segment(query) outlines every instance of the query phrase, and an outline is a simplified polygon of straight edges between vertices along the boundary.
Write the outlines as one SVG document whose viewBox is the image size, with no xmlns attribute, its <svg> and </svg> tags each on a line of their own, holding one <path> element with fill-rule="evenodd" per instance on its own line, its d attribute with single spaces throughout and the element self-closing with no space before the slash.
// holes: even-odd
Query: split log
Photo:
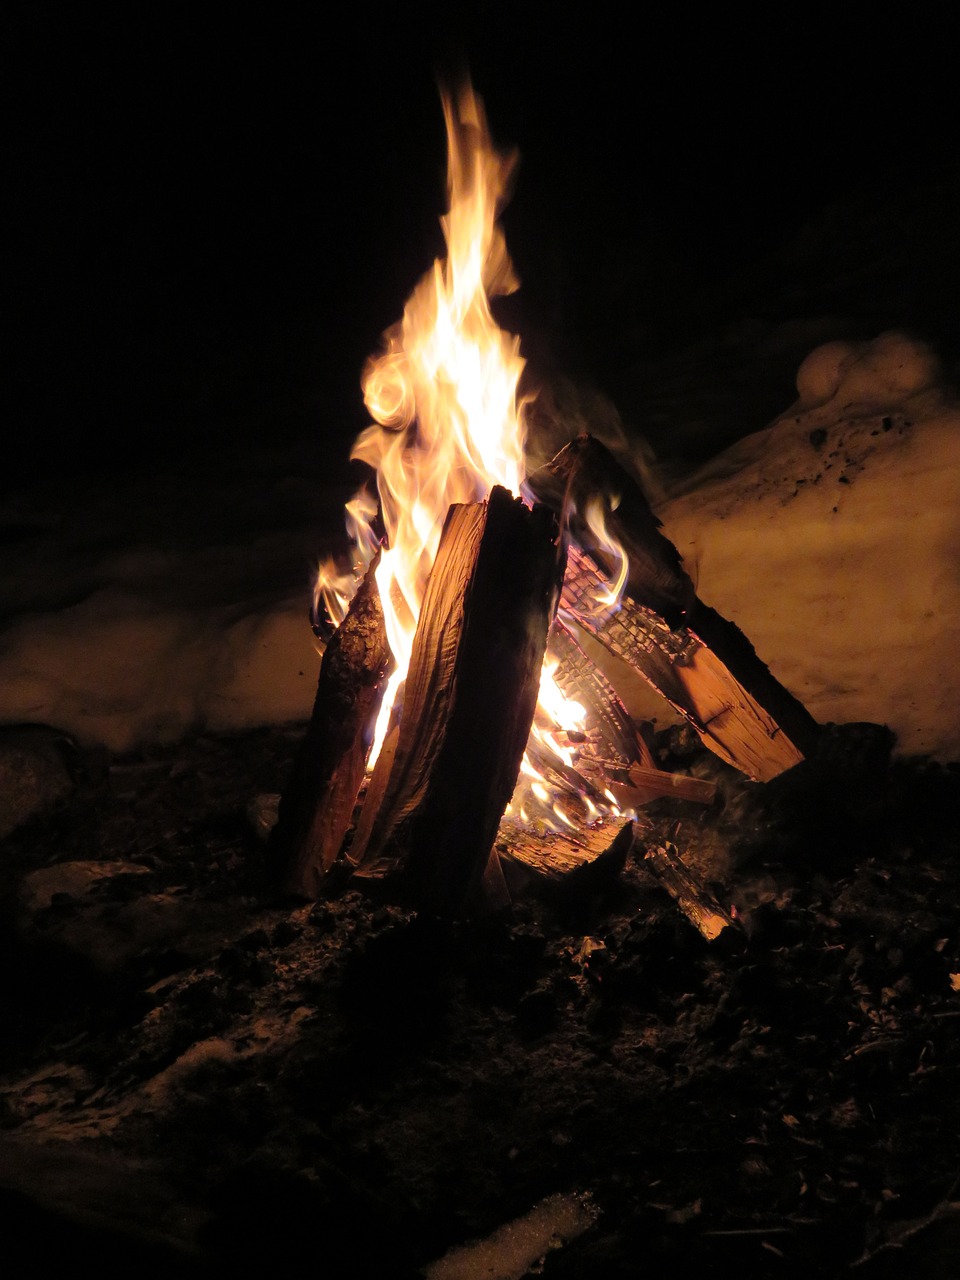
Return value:
<svg viewBox="0 0 960 1280">
<path fill-rule="evenodd" d="M 670 797 L 704 805 L 711 805 L 716 797 L 716 783 L 682 774 L 633 765 L 628 772 L 630 781 L 627 786 L 612 779 L 608 787 L 622 808 L 639 807 L 657 798 Z"/>
<path fill-rule="evenodd" d="M 694 728 L 704 743 L 719 757 L 752 778 L 767 781 L 803 760 L 806 754 L 757 697 L 752 695 L 711 648 L 688 626 L 669 627 L 655 611 L 625 597 L 615 609 L 596 607 L 597 597 L 606 591 L 607 578 L 590 556 L 572 546 L 561 601 L 563 611 L 610 652 L 638 671 Z M 765 685 L 764 676 L 777 683 L 750 648 L 749 654 L 741 654 L 750 670 L 743 675 L 756 687 Z M 792 697 L 777 684 L 781 696 L 772 698 L 779 705 Z M 800 737 L 808 751 L 812 742 L 812 730 Z M 794 714 L 795 734 L 805 728 Z"/>
<path fill-rule="evenodd" d="M 533 827 L 506 817 L 500 824 L 495 849 L 502 875 L 511 894 L 516 897 L 531 889 L 556 887 L 565 882 L 573 888 L 589 869 L 600 872 L 605 864 L 620 868 L 633 843 L 634 825 L 629 819 L 608 819 L 580 828 L 576 833 L 561 831 L 539 832 Z"/>
<path fill-rule="evenodd" d="M 377 793 L 376 813 L 369 815 L 364 804 L 350 856 L 359 879 L 395 881 L 399 890 L 421 907 L 449 914 L 460 910 L 477 893 L 501 817 L 514 789 L 535 709 L 547 635 L 556 607 L 565 563 L 557 523 L 551 511 L 542 505 L 531 509 L 497 485 L 486 503 L 451 506 L 423 601 L 406 682 L 395 752 L 385 784 L 375 768 L 370 790 Z"/>
<path fill-rule="evenodd" d="M 734 920 L 700 882 L 697 876 L 683 862 L 676 847 L 669 843 L 646 850 L 644 863 L 673 898 L 683 913 L 707 941 L 713 942 L 729 929 L 732 936 L 738 932 Z"/>
<path fill-rule="evenodd" d="M 669 628 L 681 625 L 695 595 L 693 584 L 683 569 L 681 555 L 673 544 L 660 532 L 661 525 L 637 482 L 595 437 L 582 434 L 563 448 L 551 461 L 528 478 L 527 484 L 537 499 L 562 514 L 574 542 L 590 553 L 610 577 L 613 567 L 609 551 L 602 551 L 602 537 L 597 533 L 595 516 L 591 527 L 591 509 L 602 519 L 611 541 L 623 548 L 628 561 L 625 594 L 656 612 Z"/>
<path fill-rule="evenodd" d="M 739 629 L 699 600 L 675 547 L 666 539 L 638 484 L 598 441 L 582 435 L 530 478 L 530 489 L 563 514 L 580 549 L 571 548 L 560 609 L 613 653 L 627 661 L 691 723 L 707 746 L 723 759 L 752 778 L 767 781 L 803 760 L 817 742 L 818 726 L 802 704 L 777 681 Z M 623 599 L 614 607 L 598 605 L 598 595 L 618 566 L 610 544 L 620 546 L 628 561 Z M 601 497 L 603 530 L 588 512 Z"/>
<path fill-rule="evenodd" d="M 363 780 L 368 752 L 391 661 L 380 597 L 374 574 L 379 557 L 372 563 L 344 619 L 328 643 L 323 656 L 310 723 L 294 763 L 292 773 L 281 800 L 271 844 L 281 863 L 281 884 L 285 891 L 307 899 L 316 898 L 326 875 L 339 854 Z"/>
<path fill-rule="evenodd" d="M 567 765 L 532 735 L 527 747 L 527 758 L 540 774 L 562 791 L 572 792 L 603 805 L 612 795 L 622 810 L 638 808 L 657 798 L 668 796 L 708 805 L 716 798 L 715 783 L 661 770 L 655 764 L 652 747 L 639 732 L 609 680 L 584 651 L 569 627 L 558 617 L 548 639 L 547 656 L 555 661 L 554 679 L 564 694 L 584 707 L 586 722 L 583 731 L 553 732 L 553 737 L 572 751 L 572 764 Z M 520 808 L 525 790 L 522 776 L 510 808 Z M 584 556 L 575 548 L 571 548 L 568 569 Z"/>
<path fill-rule="evenodd" d="M 559 617 L 551 630 L 547 647 L 547 657 L 555 660 L 554 680 L 566 697 L 581 704 L 586 712 L 586 723 L 582 742 L 578 744 L 578 755 L 602 766 L 625 770 L 634 764 L 654 768 L 652 748 L 640 733 L 612 684 L 586 653 L 569 627 Z"/>
</svg>

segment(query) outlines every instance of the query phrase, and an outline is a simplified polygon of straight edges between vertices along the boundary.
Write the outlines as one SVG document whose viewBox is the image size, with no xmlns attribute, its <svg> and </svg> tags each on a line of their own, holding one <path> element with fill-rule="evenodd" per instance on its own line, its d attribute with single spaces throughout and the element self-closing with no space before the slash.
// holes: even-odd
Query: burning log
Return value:
<svg viewBox="0 0 960 1280">
<path fill-rule="evenodd" d="M 629 784 L 625 785 L 614 780 L 610 782 L 609 789 L 623 808 L 639 807 L 657 798 L 670 797 L 704 805 L 711 805 L 716 797 L 716 783 L 682 774 L 634 765 L 628 770 Z"/>
<path fill-rule="evenodd" d="M 597 440 L 581 435 L 528 481 L 534 495 L 564 514 L 578 548 L 572 548 L 561 601 L 561 612 L 645 677 L 694 727 L 705 744 L 717 755 L 752 778 L 767 781 L 803 760 L 815 741 L 818 727 L 804 707 L 775 679 L 741 631 L 699 600 L 678 552 L 665 536 L 638 485 Z M 596 600 L 606 586 L 618 555 L 626 571 L 622 597 L 616 605 L 598 611 Z"/>
<path fill-rule="evenodd" d="M 457 911 L 477 892 L 502 814 L 513 791 L 535 711 L 542 660 L 565 566 L 556 521 L 547 507 L 529 508 L 496 485 L 487 502 L 451 506 L 423 601 L 404 692 L 404 703 L 392 755 L 377 762 L 349 858 L 361 880 L 396 880 L 419 905 L 443 912 Z"/>
<path fill-rule="evenodd" d="M 558 831 L 541 834 L 510 819 L 505 819 L 500 826 L 495 850 L 503 877 L 511 894 L 518 896 L 533 885 L 555 887 L 563 882 L 572 887 L 591 869 L 599 872 L 604 865 L 620 869 L 633 843 L 634 825 L 632 821 L 614 820 L 583 827 L 576 832 Z"/>
<path fill-rule="evenodd" d="M 362 784 L 373 728 L 382 699 L 390 658 L 380 597 L 374 573 L 378 561 L 374 559 L 345 617 L 324 651 L 311 719 L 279 807 L 278 822 L 273 834 L 273 846 L 282 860 L 282 886 L 286 891 L 308 899 L 317 896 L 324 877 L 337 858 Z"/>
<path fill-rule="evenodd" d="M 558 618 L 553 627 L 548 642 L 547 655 L 556 661 L 553 679 L 567 697 L 583 705 L 586 712 L 586 728 L 578 752 L 584 760 L 602 767 L 626 770 L 635 764 L 654 768 L 654 758 L 651 746 L 640 733 L 612 684 L 584 651 L 571 630 Z"/>
</svg>

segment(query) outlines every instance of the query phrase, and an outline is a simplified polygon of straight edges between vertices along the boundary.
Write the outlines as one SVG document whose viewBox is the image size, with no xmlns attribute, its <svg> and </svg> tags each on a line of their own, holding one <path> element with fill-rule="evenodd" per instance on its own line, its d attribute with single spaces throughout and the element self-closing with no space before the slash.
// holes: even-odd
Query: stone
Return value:
<svg viewBox="0 0 960 1280">
<path fill-rule="evenodd" d="M 67 762 L 70 751 L 75 749 L 70 739 L 56 730 L 40 725 L 26 725 L 0 729 L 0 839 L 4 838 L 33 816 L 46 810 L 73 791 L 75 782 Z"/>
</svg>

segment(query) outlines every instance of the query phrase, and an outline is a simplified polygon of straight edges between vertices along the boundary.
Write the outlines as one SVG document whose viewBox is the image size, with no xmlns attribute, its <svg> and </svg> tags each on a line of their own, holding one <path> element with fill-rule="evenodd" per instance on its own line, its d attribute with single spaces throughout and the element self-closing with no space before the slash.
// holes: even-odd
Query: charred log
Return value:
<svg viewBox="0 0 960 1280">
<path fill-rule="evenodd" d="M 637 483 L 596 440 L 582 435 L 529 481 L 532 492 L 561 509 L 583 551 L 572 549 L 561 602 L 562 611 L 611 652 L 628 662 L 692 724 L 707 747 L 752 778 L 767 781 L 803 760 L 815 744 L 819 727 L 800 702 L 776 680 L 741 631 L 699 600 L 675 547 L 665 538 Z M 613 608 L 596 605 L 615 566 L 608 543 L 620 544 L 629 560 L 623 599 Z M 590 503 L 599 494 L 606 497 L 602 514 L 606 534 L 597 533 L 597 521 L 586 519 Z"/>
<path fill-rule="evenodd" d="M 731 915 L 722 907 L 694 873 L 682 860 L 675 845 L 668 843 L 648 849 L 645 855 L 644 864 L 674 899 L 682 912 L 708 942 L 714 942 L 728 931 L 730 936 L 736 936 L 739 931 Z"/>
<path fill-rule="evenodd" d="M 369 812 L 365 803 L 350 856 L 362 880 L 396 880 L 401 891 L 427 909 L 448 913 L 458 911 L 477 892 L 500 820 L 512 793 L 535 710 L 547 633 L 555 611 L 564 564 L 556 521 L 547 507 L 530 509 L 497 486 L 486 503 L 453 506 L 449 511 L 423 602 L 404 692 L 404 703 L 392 760 L 376 767 L 370 788 L 377 808 Z"/>
<path fill-rule="evenodd" d="M 373 729 L 381 702 L 390 659 L 379 592 L 374 576 L 374 560 L 345 617 L 324 651 L 311 719 L 282 799 L 272 843 L 281 865 L 281 882 L 284 890 L 307 899 L 317 897 L 326 874 L 336 860 L 352 816 L 363 778 Z"/>
<path fill-rule="evenodd" d="M 512 895 L 520 896 L 526 891 L 565 883 L 574 888 L 587 877 L 586 873 L 592 868 L 596 875 L 606 866 L 619 870 L 632 844 L 634 828 L 632 821 L 622 819 L 608 820 L 578 829 L 576 833 L 562 831 L 542 832 L 507 818 L 500 824 L 495 850 L 503 877 Z"/>
<path fill-rule="evenodd" d="M 655 611 L 670 628 L 682 624 L 696 592 L 682 565 L 682 559 L 676 547 L 660 532 L 661 525 L 637 482 L 599 441 L 585 433 L 564 447 L 552 461 L 528 478 L 527 484 L 537 499 L 563 514 L 573 541 L 590 553 L 610 577 L 613 566 L 603 550 L 591 521 L 591 509 L 600 515 L 612 540 L 621 545 L 628 559 L 626 594 Z"/>
<path fill-rule="evenodd" d="M 670 797 L 704 805 L 711 805 L 716 797 L 717 788 L 715 783 L 684 774 L 633 765 L 628 772 L 629 783 L 625 785 L 613 780 L 608 787 L 622 808 L 639 807 L 657 798 Z"/>
<path fill-rule="evenodd" d="M 655 766 L 652 748 L 639 731 L 612 684 L 583 649 L 571 629 L 558 618 L 551 631 L 547 649 L 548 656 L 557 660 L 554 679 L 564 694 L 584 707 L 586 714 L 586 724 L 582 742 L 578 743 L 578 753 L 584 760 L 593 761 L 606 768 L 627 769 L 634 764 L 650 767 Z"/>
</svg>

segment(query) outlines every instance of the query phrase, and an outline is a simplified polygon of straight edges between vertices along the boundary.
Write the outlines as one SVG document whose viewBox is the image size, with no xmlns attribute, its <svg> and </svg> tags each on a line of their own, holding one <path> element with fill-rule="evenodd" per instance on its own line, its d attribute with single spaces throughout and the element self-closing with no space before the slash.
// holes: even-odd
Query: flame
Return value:
<svg viewBox="0 0 960 1280">
<path fill-rule="evenodd" d="M 448 256 L 435 262 L 409 297 L 401 320 L 385 333 L 382 352 L 368 360 L 362 379 L 365 404 L 374 421 L 357 439 L 351 456 L 374 468 L 387 546 L 376 571 L 389 641 L 396 665 L 384 703 L 371 757 L 375 760 L 395 695 L 405 675 L 427 579 L 437 551 L 444 518 L 451 503 L 483 500 L 496 483 L 518 495 L 523 475 L 524 411 L 517 390 L 523 363 L 517 338 L 501 330 L 492 317 L 489 298 L 513 291 L 518 286 L 497 216 L 506 200 L 517 155 L 498 153 L 492 145 L 481 100 L 467 86 L 454 98 L 442 92 L 448 147 L 448 212 L 441 220 Z M 371 530 L 375 511 L 365 503 L 355 509 L 354 539 L 358 554 L 353 586 L 371 559 L 379 542 Z M 324 601 L 334 621 L 341 620 L 350 598 L 349 585 L 325 568 Z"/>
<path fill-rule="evenodd" d="M 378 542 L 373 526 L 377 513 L 377 497 L 364 485 L 345 506 L 345 522 L 348 534 L 356 550 L 354 561 L 348 570 L 342 570 L 333 557 L 320 563 L 315 583 L 313 597 L 313 617 L 318 619 L 324 616 L 335 626 L 342 620 L 366 568 L 376 553 Z"/>
<path fill-rule="evenodd" d="M 578 770 L 578 742 L 587 726 L 587 711 L 582 705 L 564 694 L 556 679 L 557 661 L 549 656 L 542 667 L 537 711 L 515 789 L 505 816 L 516 816 L 524 823 L 535 823 L 548 831 L 577 830 L 580 825 L 589 825 L 599 818 L 618 815 L 620 811 L 616 799 L 608 793 L 602 798 L 594 790 L 594 802 L 588 793 L 592 786 Z M 539 769 L 534 759 L 544 767 Z"/>
<path fill-rule="evenodd" d="M 416 285 L 399 321 L 384 333 L 382 350 L 368 361 L 362 376 L 363 398 L 373 421 L 356 440 L 351 456 L 375 471 L 378 501 L 365 488 L 347 505 L 347 524 L 357 554 L 347 574 L 328 563 L 319 574 L 315 607 L 321 599 L 332 622 L 341 622 L 355 589 L 381 544 L 373 526 L 379 509 L 385 535 L 376 575 L 394 667 L 385 693 L 368 763 L 371 769 L 379 753 L 408 666 L 423 597 L 450 504 L 483 500 L 497 483 L 519 496 L 524 475 L 525 403 L 517 392 L 524 363 L 516 337 L 501 330 L 491 314 L 490 298 L 512 292 L 518 285 L 497 218 L 508 196 L 517 155 L 497 152 L 492 143 L 481 101 L 467 85 L 454 97 L 442 92 L 448 150 L 448 211 L 441 221 L 447 251 Z M 584 708 L 564 697 L 547 665 L 541 678 L 540 705 L 532 734 L 534 749 L 546 768 L 573 771 L 577 752 L 564 735 L 583 726 Z M 524 821 L 536 819 L 556 828 L 576 825 L 559 801 L 581 808 L 591 819 L 601 811 L 586 796 L 545 776 L 525 757 L 511 807 Z M 627 564 L 621 552 L 621 580 L 605 607 L 619 596 Z"/>
<path fill-rule="evenodd" d="M 583 514 L 584 519 L 603 551 L 607 552 L 613 562 L 618 565 L 616 579 L 605 592 L 597 597 L 597 613 L 608 614 L 618 608 L 628 576 L 629 563 L 625 549 L 609 530 L 607 526 L 604 500 L 597 496 L 593 496 L 586 502 Z M 620 494 L 615 494 L 606 499 L 611 513 L 616 510 L 620 502 Z"/>
</svg>

